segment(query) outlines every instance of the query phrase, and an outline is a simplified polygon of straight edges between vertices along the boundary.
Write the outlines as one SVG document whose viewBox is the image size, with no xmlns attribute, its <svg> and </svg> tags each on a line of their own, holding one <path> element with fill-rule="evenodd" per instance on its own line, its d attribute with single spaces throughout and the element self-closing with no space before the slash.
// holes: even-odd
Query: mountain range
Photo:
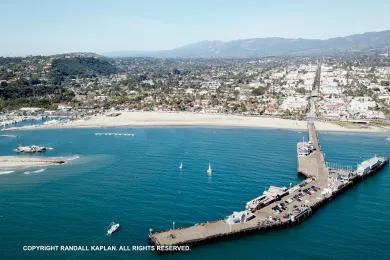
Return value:
<svg viewBox="0 0 390 260">
<path fill-rule="evenodd" d="M 364 52 L 372 50 L 381 50 L 388 51 L 390 47 L 390 30 L 378 32 L 369 32 L 361 34 L 356 34 L 343 37 L 338 37 L 321 40 L 322 39 L 284 38 L 276 37 L 244 39 L 229 41 L 203 41 L 168 50 L 156 51 L 122 51 L 107 53 L 103 55 L 111 57 L 128 57 L 141 56 L 165 58 L 243 58 L 273 56 L 296 55 L 318 55 L 344 53 L 359 52 Z"/>
</svg>

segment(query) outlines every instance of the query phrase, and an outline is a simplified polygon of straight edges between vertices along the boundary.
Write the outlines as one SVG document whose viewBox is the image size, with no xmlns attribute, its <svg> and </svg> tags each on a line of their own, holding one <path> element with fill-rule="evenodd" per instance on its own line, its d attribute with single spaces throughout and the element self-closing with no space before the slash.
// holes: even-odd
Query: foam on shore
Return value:
<svg viewBox="0 0 390 260">
<path fill-rule="evenodd" d="M 12 173 L 15 171 L 0 171 L 0 175 L 3 175 Z"/>
<path fill-rule="evenodd" d="M 22 173 L 28 175 L 30 174 L 33 173 L 41 173 L 45 171 L 46 169 L 47 168 L 43 168 L 41 169 L 40 169 L 32 171 L 26 171 Z"/>
</svg>

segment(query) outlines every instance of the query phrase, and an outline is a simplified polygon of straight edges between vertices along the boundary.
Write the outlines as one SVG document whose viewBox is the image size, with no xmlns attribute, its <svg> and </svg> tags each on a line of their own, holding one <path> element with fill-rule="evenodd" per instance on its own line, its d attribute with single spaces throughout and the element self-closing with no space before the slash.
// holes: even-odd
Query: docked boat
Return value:
<svg viewBox="0 0 390 260">
<path fill-rule="evenodd" d="M 110 225 L 108 230 L 107 231 L 107 235 L 110 235 L 115 232 L 119 229 L 120 225 L 119 223 L 112 222 Z"/>
<path fill-rule="evenodd" d="M 210 177 L 212 174 L 212 170 L 210 162 L 209 164 L 209 167 L 208 168 L 207 173 Z"/>
<path fill-rule="evenodd" d="M 32 145 L 30 146 L 18 146 L 15 150 L 16 152 L 25 153 L 37 153 L 44 152 L 48 150 L 48 148 L 43 146 Z"/>
<path fill-rule="evenodd" d="M 298 142 L 297 145 L 297 154 L 298 158 L 307 156 L 313 152 L 314 148 L 314 147 L 311 141 L 306 142 L 303 140 L 302 142 Z"/>
<path fill-rule="evenodd" d="M 44 125 L 54 125 L 60 123 L 60 121 L 55 119 L 54 119 L 47 121 L 42 124 Z"/>
</svg>

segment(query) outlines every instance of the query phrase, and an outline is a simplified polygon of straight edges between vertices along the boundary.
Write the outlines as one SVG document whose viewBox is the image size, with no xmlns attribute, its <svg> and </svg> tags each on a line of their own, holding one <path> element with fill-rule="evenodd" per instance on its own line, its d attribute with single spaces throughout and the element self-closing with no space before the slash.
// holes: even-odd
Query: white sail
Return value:
<svg viewBox="0 0 390 260">
<path fill-rule="evenodd" d="M 212 174 L 212 170 L 211 165 L 209 162 L 209 166 L 207 171 L 208 175 L 211 175 Z"/>
</svg>

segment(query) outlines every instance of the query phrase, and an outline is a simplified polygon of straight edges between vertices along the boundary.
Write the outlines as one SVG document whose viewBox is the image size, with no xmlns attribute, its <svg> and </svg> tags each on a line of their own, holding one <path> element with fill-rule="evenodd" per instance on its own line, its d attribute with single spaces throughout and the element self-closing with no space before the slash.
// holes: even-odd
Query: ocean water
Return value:
<svg viewBox="0 0 390 260">
<path fill-rule="evenodd" d="M 223 259 L 301 259 L 387 259 L 390 251 L 390 166 L 349 190 L 321 209 L 299 226 L 283 230 L 245 237 L 238 240 L 225 241 L 194 248 L 191 252 L 160 255 L 148 251 L 126 252 L 33 252 L 23 251 L 24 245 L 148 245 L 147 237 L 149 228 L 159 230 L 171 228 L 174 220 L 176 227 L 191 225 L 203 221 L 219 219 L 244 208 L 245 202 L 260 194 L 270 185 L 288 185 L 299 181 L 301 177 L 296 174 L 296 142 L 307 136 L 306 132 L 268 129 L 178 128 L 123 128 L 117 129 L 76 129 L 28 131 L 3 133 L 10 136 L 0 136 L 0 155 L 10 155 L 17 144 L 14 135 L 19 135 L 25 144 L 43 145 L 55 148 L 41 156 L 66 156 L 78 158 L 63 166 L 0 174 L 0 259 Z M 335 133 L 319 133 L 320 141 L 328 161 L 342 165 L 354 166 L 362 160 L 377 155 L 390 156 L 390 142 L 388 136 L 378 135 Z M 120 230 L 109 237 L 105 235 L 108 225 L 113 221 L 120 222 Z M 134 133 L 134 136 L 95 136 L 96 132 Z M 209 178 L 206 173 L 209 161 L 215 171 Z M 179 163 L 183 161 L 183 171 L 178 170 Z"/>
</svg>

